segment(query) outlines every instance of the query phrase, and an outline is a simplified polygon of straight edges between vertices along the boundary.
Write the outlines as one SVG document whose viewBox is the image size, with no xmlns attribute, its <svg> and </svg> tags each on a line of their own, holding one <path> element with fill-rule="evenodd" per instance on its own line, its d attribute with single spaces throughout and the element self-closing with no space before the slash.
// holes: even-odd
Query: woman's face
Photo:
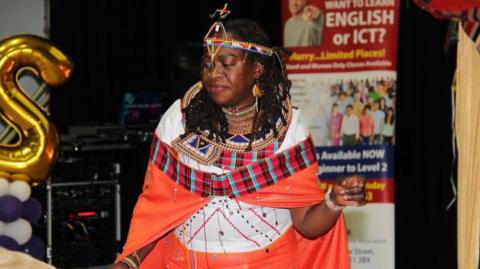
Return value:
<svg viewBox="0 0 480 269">
<path fill-rule="evenodd" d="M 204 55 L 204 59 L 202 65 L 202 82 L 205 88 L 207 89 L 215 103 L 220 106 L 236 108 L 243 108 L 253 103 L 255 99 L 252 92 L 252 88 L 256 79 L 260 77 L 263 72 L 263 67 L 261 64 L 254 62 L 248 56 L 247 52 L 239 49 L 235 49 L 219 46 L 213 60 L 207 51 Z"/>
<path fill-rule="evenodd" d="M 332 108 L 332 113 L 334 113 L 338 112 L 339 108 L 338 110 L 338 105 L 333 105 Z"/>
</svg>

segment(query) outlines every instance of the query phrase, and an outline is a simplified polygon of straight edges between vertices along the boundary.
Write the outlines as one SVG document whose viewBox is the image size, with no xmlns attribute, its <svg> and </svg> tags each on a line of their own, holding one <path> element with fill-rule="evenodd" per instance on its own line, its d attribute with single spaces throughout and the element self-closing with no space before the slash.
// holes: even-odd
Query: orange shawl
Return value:
<svg viewBox="0 0 480 269">
<path fill-rule="evenodd" d="M 188 191 L 180 186 L 173 180 L 164 174 L 160 169 L 150 162 L 148 166 L 143 192 L 140 196 L 133 212 L 128 238 L 122 254 L 118 257 L 117 262 L 126 256 L 156 240 L 165 236 L 173 229 L 181 224 L 193 214 L 208 203 L 208 199 Z M 288 208 L 303 207 L 319 203 L 324 200 L 324 193 L 320 188 L 317 176 L 318 165 L 314 164 L 275 184 L 261 189 L 259 191 L 236 198 L 244 202 L 260 206 L 279 208 Z M 308 240 L 295 231 L 297 241 L 299 268 L 348 269 L 350 265 L 347 236 L 343 216 L 340 216 L 335 226 L 327 233 L 315 240 Z M 140 269 L 163 268 L 160 262 L 162 238 L 141 264 Z M 283 259 L 279 254 L 278 259 Z"/>
</svg>

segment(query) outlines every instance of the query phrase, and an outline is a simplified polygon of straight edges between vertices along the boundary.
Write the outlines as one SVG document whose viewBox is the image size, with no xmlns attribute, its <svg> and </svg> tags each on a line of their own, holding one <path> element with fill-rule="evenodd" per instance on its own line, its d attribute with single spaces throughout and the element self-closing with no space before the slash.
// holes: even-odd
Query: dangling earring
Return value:
<svg viewBox="0 0 480 269">
<path fill-rule="evenodd" d="M 259 86 L 258 87 L 258 83 L 255 83 L 252 90 L 253 96 L 254 96 L 256 100 L 255 99 L 256 112 L 260 111 L 259 110 L 259 105 L 258 98 L 262 96 L 262 92 Z"/>
<path fill-rule="evenodd" d="M 253 96 L 257 97 L 261 97 L 262 96 L 262 92 L 260 88 L 257 83 L 255 83 L 252 90 Z"/>
</svg>

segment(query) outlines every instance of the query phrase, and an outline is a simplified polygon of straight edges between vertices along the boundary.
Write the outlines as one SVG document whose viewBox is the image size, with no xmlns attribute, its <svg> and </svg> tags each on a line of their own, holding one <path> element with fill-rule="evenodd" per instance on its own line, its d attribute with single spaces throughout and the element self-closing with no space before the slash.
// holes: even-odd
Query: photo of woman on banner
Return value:
<svg viewBox="0 0 480 269">
<path fill-rule="evenodd" d="M 382 132 L 383 140 L 384 144 L 388 144 L 393 145 L 395 144 L 395 120 L 394 111 L 392 107 L 388 107 L 385 118 L 384 122 L 384 126 Z"/>
<path fill-rule="evenodd" d="M 361 116 L 365 106 L 366 105 L 362 103 L 361 99 L 361 95 L 359 91 L 355 91 L 353 94 L 353 103 L 352 101 L 353 113 L 358 117 L 360 117 Z"/>
<path fill-rule="evenodd" d="M 321 43 L 324 25 L 324 15 L 321 9 L 317 6 L 309 3 L 312 0 L 289 0 L 289 10 L 292 15 L 285 23 L 284 28 L 284 47 L 317 47 L 321 46 Z"/>
<path fill-rule="evenodd" d="M 333 146 L 340 146 L 342 137 L 341 132 L 342 121 L 343 115 L 339 110 L 339 105 L 335 102 L 332 106 L 331 112 L 329 120 L 329 133 L 330 145 Z"/>
<path fill-rule="evenodd" d="M 374 121 L 370 113 L 370 106 L 366 105 L 363 109 L 362 113 L 359 119 L 360 128 L 361 140 L 360 144 L 363 145 L 370 145 L 373 143 L 374 137 Z"/>
</svg>

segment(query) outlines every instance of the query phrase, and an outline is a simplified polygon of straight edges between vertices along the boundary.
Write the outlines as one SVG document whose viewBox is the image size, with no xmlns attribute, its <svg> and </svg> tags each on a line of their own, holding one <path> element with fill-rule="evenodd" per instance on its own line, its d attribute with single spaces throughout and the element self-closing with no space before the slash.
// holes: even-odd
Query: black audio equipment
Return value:
<svg viewBox="0 0 480 269">
<path fill-rule="evenodd" d="M 59 156 L 49 179 L 38 188 L 40 193 L 36 197 L 44 197 L 42 202 L 46 211 L 44 220 L 38 227 L 39 231 L 46 231 L 44 238 L 47 245 L 47 261 L 58 268 L 95 268 L 112 263 L 121 250 L 131 216 L 131 212 L 138 196 L 143 182 L 144 170 L 148 160 L 149 149 L 154 127 L 141 125 L 125 127 L 105 125 L 101 126 L 90 125 L 86 126 L 73 126 L 69 129 L 69 133 L 61 136 Z M 121 210 L 127 213 L 121 214 Z"/>
<path fill-rule="evenodd" d="M 50 177 L 45 184 L 46 202 L 46 225 L 47 261 L 59 268 L 86 268 L 111 264 L 117 256 L 121 239 L 121 227 L 120 178 L 122 165 L 119 159 L 121 153 L 134 147 L 127 139 L 125 129 L 120 127 L 78 126 L 70 128 L 70 134 L 61 136 L 61 141 L 59 157 Z"/>
<path fill-rule="evenodd" d="M 59 268 L 72 268 L 79 267 L 84 268 L 88 266 L 104 265 L 112 263 L 116 256 L 120 239 L 120 187 L 117 180 L 96 180 L 92 181 L 62 182 L 58 183 L 47 182 L 47 258 L 49 262 Z"/>
</svg>

